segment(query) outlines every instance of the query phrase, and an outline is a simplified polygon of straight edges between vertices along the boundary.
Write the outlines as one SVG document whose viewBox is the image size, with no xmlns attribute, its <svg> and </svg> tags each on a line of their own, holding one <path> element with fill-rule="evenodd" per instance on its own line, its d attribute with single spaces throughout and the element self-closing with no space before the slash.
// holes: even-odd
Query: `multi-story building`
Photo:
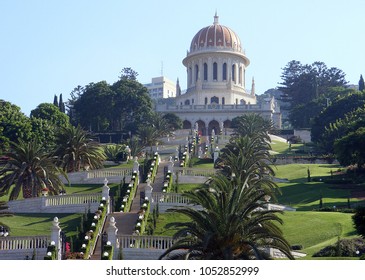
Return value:
<svg viewBox="0 0 365 280">
<path fill-rule="evenodd" d="M 167 98 L 176 97 L 176 83 L 163 76 L 159 77 L 152 78 L 151 83 L 145 84 L 144 85 L 148 90 L 151 98 L 154 99 Z"/>
</svg>

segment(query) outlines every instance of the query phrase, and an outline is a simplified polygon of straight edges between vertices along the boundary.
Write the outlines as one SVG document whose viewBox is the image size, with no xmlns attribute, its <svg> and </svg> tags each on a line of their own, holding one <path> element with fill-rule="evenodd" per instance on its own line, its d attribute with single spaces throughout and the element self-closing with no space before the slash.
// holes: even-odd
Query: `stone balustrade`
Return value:
<svg viewBox="0 0 365 280">
<path fill-rule="evenodd" d="M 173 245 L 173 239 L 172 237 L 160 236 L 146 236 L 122 235 L 118 235 L 117 238 L 118 239 L 120 248 L 125 248 L 146 249 L 165 250 L 169 248 Z"/>
<path fill-rule="evenodd" d="M 180 174 L 178 175 L 187 176 L 195 176 L 210 177 L 216 174 L 217 170 L 213 169 L 192 168 L 188 168 L 174 167 L 174 172 L 178 172 Z"/>
<path fill-rule="evenodd" d="M 10 236 L 6 236 L 8 237 L 0 237 L 0 253 L 1 255 L 1 250 L 25 250 L 39 248 L 44 248 L 46 249 L 50 242 L 50 237 L 48 236 L 26 236 L 22 237 L 14 236 L 16 237 Z"/>
<path fill-rule="evenodd" d="M 87 179 L 101 178 L 120 177 L 128 176 L 132 176 L 133 170 L 132 168 L 112 168 L 108 169 L 92 170 L 87 172 Z"/>
<path fill-rule="evenodd" d="M 41 197 L 31 198 L 20 200 L 14 200 L 7 203 L 8 207 L 7 211 L 14 213 L 83 213 L 87 210 L 94 211 L 98 208 L 102 195 L 101 193 L 95 193 L 93 194 L 80 194 L 64 195 Z"/>
<path fill-rule="evenodd" d="M 185 204 L 189 204 L 189 199 L 186 197 L 178 193 L 161 193 L 153 192 L 152 194 L 152 198 L 155 204 L 156 203 L 163 204 L 163 203 L 176 204 L 174 205 Z"/>
<path fill-rule="evenodd" d="M 51 196 L 45 197 L 44 200 L 45 200 L 44 207 L 55 206 L 68 205 L 89 204 L 95 203 L 99 203 L 101 199 L 101 193 L 95 193 L 93 194 L 75 194 L 69 195 Z"/>
</svg>

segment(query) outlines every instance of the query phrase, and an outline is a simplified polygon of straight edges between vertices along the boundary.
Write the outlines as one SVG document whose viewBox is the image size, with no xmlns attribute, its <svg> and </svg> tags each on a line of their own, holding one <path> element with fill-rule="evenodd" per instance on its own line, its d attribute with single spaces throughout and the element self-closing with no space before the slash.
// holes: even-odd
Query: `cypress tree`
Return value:
<svg viewBox="0 0 365 280">
<path fill-rule="evenodd" d="M 359 91 L 363 91 L 365 89 L 365 85 L 364 80 L 362 75 L 360 75 L 359 86 Z"/>
<path fill-rule="evenodd" d="M 54 99 L 53 104 L 58 107 L 59 107 L 57 95 L 54 95 Z"/>
<path fill-rule="evenodd" d="M 58 105 L 60 111 L 64 113 L 65 113 L 65 107 L 62 96 L 62 92 L 60 95 L 59 103 L 59 107 Z"/>
</svg>

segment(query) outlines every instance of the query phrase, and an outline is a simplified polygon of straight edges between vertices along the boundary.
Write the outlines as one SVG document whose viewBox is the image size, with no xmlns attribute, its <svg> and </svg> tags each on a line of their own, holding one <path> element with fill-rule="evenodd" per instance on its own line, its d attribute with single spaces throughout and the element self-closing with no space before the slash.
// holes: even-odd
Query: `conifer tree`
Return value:
<svg viewBox="0 0 365 280">
<path fill-rule="evenodd" d="M 55 93 L 54 98 L 53 104 L 58 107 L 59 106 L 58 101 L 57 95 Z"/>
<path fill-rule="evenodd" d="M 63 113 L 65 113 L 65 107 L 62 96 L 62 92 L 60 95 L 59 103 L 59 107 L 58 105 L 60 111 Z"/>
<path fill-rule="evenodd" d="M 363 91 L 365 89 L 365 85 L 364 80 L 362 75 L 360 75 L 359 86 L 359 91 Z"/>
</svg>

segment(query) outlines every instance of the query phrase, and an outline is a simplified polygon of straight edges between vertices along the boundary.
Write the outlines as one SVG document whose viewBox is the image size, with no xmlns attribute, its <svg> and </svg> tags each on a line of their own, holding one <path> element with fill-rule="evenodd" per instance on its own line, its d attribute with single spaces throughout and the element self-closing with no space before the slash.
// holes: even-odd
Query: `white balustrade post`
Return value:
<svg viewBox="0 0 365 280">
<path fill-rule="evenodd" d="M 139 168 L 138 157 L 135 157 L 134 159 L 133 168 L 133 172 L 137 172 L 138 175 L 139 173 Z"/>
<path fill-rule="evenodd" d="M 110 211 L 110 200 L 109 193 L 110 189 L 108 185 L 107 186 L 108 182 L 107 178 L 104 179 L 104 184 L 102 188 L 102 199 L 107 201 L 108 208 L 107 209 L 107 213 L 111 212 Z"/>
<path fill-rule="evenodd" d="M 175 153 L 175 158 L 174 159 L 175 161 L 179 161 L 179 151 L 177 147 Z"/>
<path fill-rule="evenodd" d="M 215 163 L 219 156 L 219 154 L 220 150 L 218 146 L 217 146 L 214 151 L 214 163 Z"/>
<path fill-rule="evenodd" d="M 57 260 L 61 260 L 61 237 L 60 235 L 61 229 L 59 225 L 59 222 L 58 217 L 55 217 L 52 222 L 51 231 L 51 241 L 54 241 L 55 243 Z"/>
<path fill-rule="evenodd" d="M 145 197 L 147 197 L 150 202 L 150 203 L 154 203 L 153 202 L 152 194 L 153 188 L 151 184 L 151 180 L 148 178 L 146 181 L 147 185 L 145 187 Z"/>
<path fill-rule="evenodd" d="M 174 163 L 172 158 L 171 155 L 168 163 L 168 172 L 169 170 L 172 174 L 173 172 Z"/>
<path fill-rule="evenodd" d="M 107 225 L 106 232 L 108 236 L 108 241 L 110 241 L 114 249 L 113 252 L 114 252 L 113 256 L 113 260 L 117 259 L 117 258 L 119 251 L 119 247 L 117 241 L 117 235 L 118 229 L 116 226 L 115 218 L 114 217 L 110 217 L 108 227 Z"/>
</svg>

